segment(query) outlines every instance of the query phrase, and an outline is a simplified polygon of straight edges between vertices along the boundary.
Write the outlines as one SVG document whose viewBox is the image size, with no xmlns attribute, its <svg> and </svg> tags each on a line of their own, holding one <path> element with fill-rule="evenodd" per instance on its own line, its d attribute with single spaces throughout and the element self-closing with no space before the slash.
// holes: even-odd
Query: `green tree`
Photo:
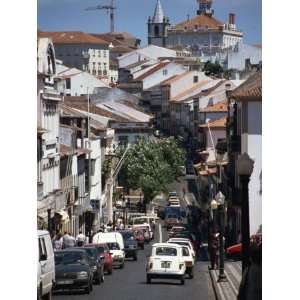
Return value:
<svg viewBox="0 0 300 300">
<path fill-rule="evenodd" d="M 223 68 L 222 67 L 218 62 L 214 63 L 207 61 L 204 65 L 203 72 L 204 70 L 205 75 L 210 76 L 215 76 L 219 77 L 221 76 L 223 72 Z"/>
<path fill-rule="evenodd" d="M 152 200 L 158 193 L 166 191 L 167 185 L 173 181 L 180 173 L 180 167 L 184 162 L 184 151 L 180 148 L 175 140 L 169 139 L 157 142 L 153 141 L 146 141 L 143 139 L 139 139 L 131 147 L 128 151 L 120 176 L 122 177 L 122 181 L 131 189 L 141 189 L 143 192 L 145 201 L 148 202 Z"/>
</svg>

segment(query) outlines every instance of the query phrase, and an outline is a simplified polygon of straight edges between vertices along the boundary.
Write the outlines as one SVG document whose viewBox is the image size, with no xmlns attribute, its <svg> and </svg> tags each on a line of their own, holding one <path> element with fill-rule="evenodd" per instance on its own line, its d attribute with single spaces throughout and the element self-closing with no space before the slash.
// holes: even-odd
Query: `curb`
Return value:
<svg viewBox="0 0 300 300">
<path fill-rule="evenodd" d="M 209 270 L 209 273 L 212 284 L 215 297 L 216 300 L 221 300 L 221 299 L 217 292 L 217 289 L 215 280 L 213 278 L 212 272 L 213 271 Z"/>
</svg>

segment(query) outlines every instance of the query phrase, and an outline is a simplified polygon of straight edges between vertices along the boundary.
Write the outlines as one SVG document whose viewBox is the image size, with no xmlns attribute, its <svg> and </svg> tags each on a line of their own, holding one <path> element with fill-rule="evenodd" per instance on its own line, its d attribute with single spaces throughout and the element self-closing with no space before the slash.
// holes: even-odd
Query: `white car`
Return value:
<svg viewBox="0 0 300 300">
<path fill-rule="evenodd" d="M 191 279 L 194 277 L 194 271 L 195 261 L 190 249 L 188 246 L 183 246 L 183 256 L 185 261 L 186 267 L 186 274 L 188 274 Z"/>
<path fill-rule="evenodd" d="M 194 258 L 195 260 L 196 254 L 194 250 L 193 246 L 189 239 L 179 238 L 172 238 L 167 241 L 167 243 L 169 243 L 178 244 L 182 246 L 188 246 L 190 250 L 192 255 Z"/>
<path fill-rule="evenodd" d="M 38 253 L 39 257 L 38 256 L 37 289 L 37 299 L 42 299 L 47 297 L 47 299 L 51 299 L 52 295 L 52 289 L 55 283 L 55 270 L 54 253 L 52 244 L 49 232 L 47 231 L 37 230 L 38 244 L 38 249 L 39 249 Z"/>
<path fill-rule="evenodd" d="M 177 244 L 163 243 L 156 243 L 152 246 L 151 255 L 147 263 L 146 269 L 147 277 L 147 283 L 151 283 L 151 280 L 156 278 L 169 279 L 179 279 L 182 285 L 185 283 L 186 265 L 182 246 Z"/>
</svg>

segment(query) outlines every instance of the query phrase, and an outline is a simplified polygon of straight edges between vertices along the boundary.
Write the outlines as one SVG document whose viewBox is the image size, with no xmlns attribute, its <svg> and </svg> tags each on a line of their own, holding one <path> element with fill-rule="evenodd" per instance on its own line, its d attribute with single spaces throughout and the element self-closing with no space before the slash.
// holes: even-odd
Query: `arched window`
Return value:
<svg viewBox="0 0 300 300">
<path fill-rule="evenodd" d="M 159 26 L 157 25 L 155 25 L 154 30 L 154 34 L 156 37 L 159 36 Z"/>
</svg>

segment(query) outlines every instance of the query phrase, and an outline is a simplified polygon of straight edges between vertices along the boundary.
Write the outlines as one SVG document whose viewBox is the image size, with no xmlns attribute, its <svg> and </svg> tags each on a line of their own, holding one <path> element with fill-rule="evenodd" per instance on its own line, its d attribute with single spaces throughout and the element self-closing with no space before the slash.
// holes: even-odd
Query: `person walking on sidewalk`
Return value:
<svg viewBox="0 0 300 300">
<path fill-rule="evenodd" d="M 210 270 L 214 270 L 216 265 L 217 268 L 218 266 L 218 258 L 219 244 L 218 237 L 216 233 L 212 233 L 210 237 L 209 250 L 211 266 L 210 265 Z"/>
<path fill-rule="evenodd" d="M 82 247 L 84 245 L 86 241 L 86 236 L 81 232 L 83 231 L 80 231 L 76 238 L 77 245 L 78 247 Z"/>
</svg>

